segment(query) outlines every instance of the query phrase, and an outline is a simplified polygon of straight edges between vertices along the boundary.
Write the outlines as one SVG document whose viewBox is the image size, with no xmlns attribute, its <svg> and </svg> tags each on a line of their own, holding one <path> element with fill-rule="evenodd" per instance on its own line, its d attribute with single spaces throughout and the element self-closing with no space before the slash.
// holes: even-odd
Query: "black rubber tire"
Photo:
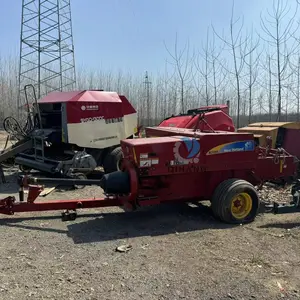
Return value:
<svg viewBox="0 0 300 300">
<path fill-rule="evenodd" d="M 115 148 L 105 156 L 103 163 L 104 172 L 107 174 L 107 173 L 111 173 L 119 170 L 119 166 L 118 166 L 123 157 L 123 153 L 121 147 L 117 147 Z"/>
<path fill-rule="evenodd" d="M 20 171 L 26 173 L 30 173 L 32 169 L 29 167 L 23 165 L 19 165 L 19 167 Z"/>
<path fill-rule="evenodd" d="M 255 220 L 259 210 L 260 204 L 259 198 L 257 194 L 256 190 L 253 185 L 248 182 L 244 180 L 234 178 L 226 180 L 219 184 L 219 185 L 214 192 L 211 201 L 211 206 L 214 216 L 220 220 L 226 223 L 234 224 L 249 223 Z M 250 196 L 252 203 L 252 207 L 248 215 L 241 219 L 235 218 L 231 211 L 231 204 L 233 197 L 241 193 L 246 193 Z"/>
<path fill-rule="evenodd" d="M 75 179 L 79 179 L 86 180 L 87 178 L 87 176 L 85 174 L 81 173 L 76 173 L 71 176 Z M 75 189 L 82 189 L 86 186 L 83 185 L 74 185 Z"/>
</svg>

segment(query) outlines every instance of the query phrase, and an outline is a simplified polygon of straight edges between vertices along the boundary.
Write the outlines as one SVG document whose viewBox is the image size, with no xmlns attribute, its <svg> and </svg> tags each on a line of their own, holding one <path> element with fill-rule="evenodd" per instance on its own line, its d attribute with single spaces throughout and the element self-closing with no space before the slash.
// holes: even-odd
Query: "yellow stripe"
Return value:
<svg viewBox="0 0 300 300">
<path fill-rule="evenodd" d="M 232 143 L 227 143 L 219 145 L 209 150 L 208 153 L 213 152 L 218 152 L 219 151 L 225 146 L 236 143 L 237 142 L 230 142 Z"/>
<path fill-rule="evenodd" d="M 246 142 L 244 141 L 234 141 L 236 142 L 232 142 L 219 145 L 211 149 L 206 153 L 210 154 L 212 152 L 218 152 L 224 147 L 228 145 L 234 144 L 238 142 Z"/>
</svg>

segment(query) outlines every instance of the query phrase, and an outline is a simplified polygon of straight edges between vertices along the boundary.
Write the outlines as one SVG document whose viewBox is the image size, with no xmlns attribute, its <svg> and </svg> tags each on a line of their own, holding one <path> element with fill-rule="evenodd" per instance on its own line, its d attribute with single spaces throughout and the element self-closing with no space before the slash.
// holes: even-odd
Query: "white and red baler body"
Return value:
<svg viewBox="0 0 300 300">
<path fill-rule="evenodd" d="M 76 145 L 80 147 L 95 148 L 100 149 L 119 145 L 121 140 L 133 136 L 137 130 L 137 112 L 129 102 L 125 96 L 119 95 L 115 92 L 97 91 L 83 90 L 85 91 L 59 92 L 53 92 L 38 101 L 42 116 L 45 120 L 52 116 L 47 114 L 47 106 L 52 112 L 55 105 L 59 108 L 60 103 L 62 134 L 62 142 Z"/>
</svg>

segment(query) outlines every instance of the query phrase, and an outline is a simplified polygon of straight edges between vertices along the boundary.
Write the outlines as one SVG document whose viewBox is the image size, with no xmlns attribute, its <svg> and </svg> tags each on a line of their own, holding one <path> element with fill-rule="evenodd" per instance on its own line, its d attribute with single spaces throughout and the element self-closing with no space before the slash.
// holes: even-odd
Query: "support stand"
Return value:
<svg viewBox="0 0 300 300">
<path fill-rule="evenodd" d="M 2 166 L 0 164 L 0 178 L 2 183 L 6 183 L 6 181 Z"/>
</svg>

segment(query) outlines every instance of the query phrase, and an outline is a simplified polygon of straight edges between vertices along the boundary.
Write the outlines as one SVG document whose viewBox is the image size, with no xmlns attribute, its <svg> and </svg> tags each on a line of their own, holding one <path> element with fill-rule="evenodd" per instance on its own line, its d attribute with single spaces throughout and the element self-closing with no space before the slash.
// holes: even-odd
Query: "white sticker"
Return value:
<svg viewBox="0 0 300 300">
<path fill-rule="evenodd" d="M 147 158 L 146 159 L 148 158 L 148 154 L 140 154 L 140 158 L 143 159 Z"/>
<path fill-rule="evenodd" d="M 150 167 L 151 165 L 151 160 L 140 160 L 140 167 Z"/>
<path fill-rule="evenodd" d="M 156 159 L 152 159 L 152 164 L 155 165 L 153 164 L 158 164 L 159 163 L 159 159 L 157 157 Z"/>
</svg>

